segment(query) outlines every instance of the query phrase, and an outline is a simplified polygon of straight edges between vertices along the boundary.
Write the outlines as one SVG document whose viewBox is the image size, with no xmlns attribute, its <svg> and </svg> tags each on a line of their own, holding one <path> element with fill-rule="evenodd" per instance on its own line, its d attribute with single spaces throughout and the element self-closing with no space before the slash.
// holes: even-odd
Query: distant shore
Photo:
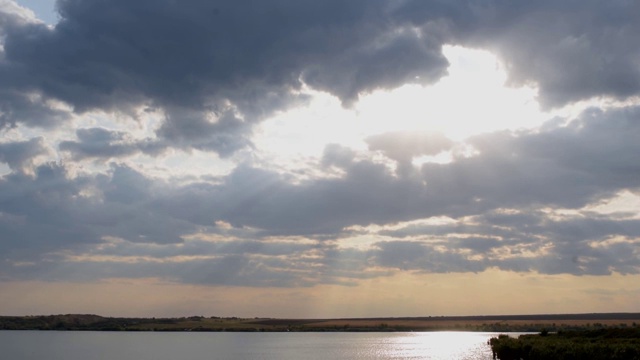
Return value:
<svg viewBox="0 0 640 360">
<path fill-rule="evenodd" d="M 176 318 L 133 318 L 105 317 L 97 315 L 68 314 L 64 315 L 14 316 L 0 316 L 0 330 L 57 330 L 80 331 L 254 331 L 276 332 L 297 331 L 353 331 L 474 331 L 497 332 L 535 332 L 544 330 L 551 332 L 563 330 L 576 330 L 630 327 L 640 327 L 640 313 L 593 313 L 585 314 L 510 315 L 402 317 L 320 319 L 297 319 L 214 317 L 195 316 Z"/>
</svg>

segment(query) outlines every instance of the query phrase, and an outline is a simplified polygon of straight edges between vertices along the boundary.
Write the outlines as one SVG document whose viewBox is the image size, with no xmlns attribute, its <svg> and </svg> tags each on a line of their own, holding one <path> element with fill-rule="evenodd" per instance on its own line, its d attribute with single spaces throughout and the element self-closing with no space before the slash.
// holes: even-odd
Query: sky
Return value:
<svg viewBox="0 0 640 360">
<path fill-rule="evenodd" d="M 624 0 L 505 1 L 339 0 L 179 0 L 0 0 L 0 315 L 90 313 L 108 316 L 223 316 L 303 318 L 621 312 L 640 312 L 640 39 L 640 2 Z"/>
</svg>

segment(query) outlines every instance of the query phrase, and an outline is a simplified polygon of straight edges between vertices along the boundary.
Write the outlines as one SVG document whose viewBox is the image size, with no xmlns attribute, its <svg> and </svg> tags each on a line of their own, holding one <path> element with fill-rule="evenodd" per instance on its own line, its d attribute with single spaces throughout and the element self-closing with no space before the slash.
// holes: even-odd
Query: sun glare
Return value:
<svg viewBox="0 0 640 360">
<path fill-rule="evenodd" d="M 537 90 L 529 87 L 512 88 L 505 85 L 507 75 L 500 61 L 490 52 L 455 46 L 445 46 L 443 52 L 450 64 L 447 76 L 431 86 L 407 85 L 391 90 L 382 90 L 363 95 L 353 108 L 343 108 L 338 99 L 326 93 L 309 90 L 312 100 L 307 106 L 282 113 L 264 122 L 256 132 L 255 142 L 258 149 L 262 149 L 265 157 L 281 165 L 307 158 L 320 157 L 326 144 L 335 143 L 360 151 L 368 149 L 365 140 L 369 136 L 389 132 L 439 132 L 457 142 L 476 134 L 506 129 L 532 128 L 549 119 L 550 115 L 541 111 L 536 100 Z"/>
<path fill-rule="evenodd" d="M 449 62 L 448 75 L 432 86 L 427 87 L 409 85 L 387 92 L 378 92 L 363 98 L 358 106 L 359 114 L 377 132 L 390 131 L 438 131 L 455 140 L 461 140 L 475 134 L 504 129 L 514 129 L 534 126 L 546 120 L 547 116 L 540 112 L 536 98 L 537 90 L 529 87 L 511 88 L 505 86 L 507 76 L 505 70 L 497 58 L 487 51 L 470 49 L 457 46 L 444 46 L 443 53 Z"/>
</svg>

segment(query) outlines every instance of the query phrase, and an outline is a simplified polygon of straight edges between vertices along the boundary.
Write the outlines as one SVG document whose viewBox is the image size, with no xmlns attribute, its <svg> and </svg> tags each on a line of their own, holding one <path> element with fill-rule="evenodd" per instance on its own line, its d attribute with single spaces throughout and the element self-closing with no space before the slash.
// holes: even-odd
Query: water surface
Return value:
<svg viewBox="0 0 640 360">
<path fill-rule="evenodd" d="M 0 331 L 0 348 L 5 359 L 38 360 L 42 359 L 57 360 L 166 360 L 181 359 L 185 360 L 206 359 L 244 360 L 343 359 L 361 360 L 368 359 L 447 359 L 492 360 L 487 340 L 498 333 L 461 332 L 333 333 L 235 333 L 231 332 L 211 333 L 176 332 L 103 332 L 45 331 Z"/>
</svg>

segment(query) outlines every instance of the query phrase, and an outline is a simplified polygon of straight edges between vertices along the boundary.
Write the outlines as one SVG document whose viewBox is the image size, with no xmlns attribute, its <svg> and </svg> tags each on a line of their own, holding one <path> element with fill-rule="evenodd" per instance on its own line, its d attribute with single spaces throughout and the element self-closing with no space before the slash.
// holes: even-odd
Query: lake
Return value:
<svg viewBox="0 0 640 360">
<path fill-rule="evenodd" d="M 371 333 L 342 332 L 330 333 L 246 333 L 224 332 L 205 333 L 183 332 L 93 332 L 55 331 L 0 331 L 0 346 L 2 358 L 20 360 L 101 360 L 114 359 L 123 360 L 224 359 L 255 360 L 326 359 L 445 359 L 492 360 L 487 340 L 499 333 L 465 332 L 405 332 Z"/>
</svg>

